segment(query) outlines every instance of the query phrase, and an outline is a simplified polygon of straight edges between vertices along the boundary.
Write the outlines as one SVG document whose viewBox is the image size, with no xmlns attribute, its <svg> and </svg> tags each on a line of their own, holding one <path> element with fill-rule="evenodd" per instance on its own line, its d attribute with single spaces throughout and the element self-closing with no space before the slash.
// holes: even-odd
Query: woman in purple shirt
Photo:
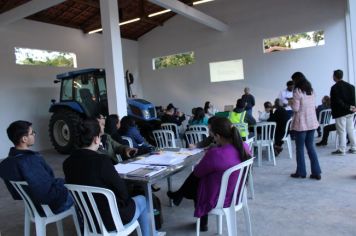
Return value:
<svg viewBox="0 0 356 236">
<path fill-rule="evenodd" d="M 212 121 L 210 130 L 218 146 L 209 149 L 194 170 L 185 181 L 178 191 L 167 193 L 168 197 L 172 199 L 175 205 L 179 205 L 183 198 L 192 199 L 195 205 L 194 217 L 201 217 L 201 231 L 207 231 L 208 213 L 216 206 L 219 194 L 221 180 L 224 172 L 231 167 L 236 165 L 250 158 L 248 146 L 244 144 L 235 126 L 234 127 L 227 118 L 218 117 Z M 230 205 L 234 189 L 234 183 L 236 183 L 238 176 L 238 171 L 230 177 L 225 205 Z"/>
</svg>

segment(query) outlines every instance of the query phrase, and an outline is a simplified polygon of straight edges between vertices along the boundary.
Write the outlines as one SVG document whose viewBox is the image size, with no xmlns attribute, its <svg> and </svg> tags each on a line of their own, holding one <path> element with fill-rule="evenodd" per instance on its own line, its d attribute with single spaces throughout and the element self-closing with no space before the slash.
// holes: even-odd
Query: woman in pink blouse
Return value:
<svg viewBox="0 0 356 236">
<path fill-rule="evenodd" d="M 217 117 L 211 122 L 211 132 L 218 146 L 209 149 L 199 163 L 194 169 L 194 171 L 185 181 L 178 191 L 167 193 L 168 197 L 172 199 L 175 205 L 179 205 L 183 198 L 192 199 L 195 204 L 195 208 L 194 217 L 201 217 L 201 231 L 207 231 L 208 213 L 216 206 L 219 194 L 221 180 L 223 175 L 224 171 L 250 158 L 248 146 L 243 142 L 235 126 L 234 127 L 227 118 Z M 225 200 L 225 205 L 230 205 L 234 189 L 234 183 L 236 183 L 238 176 L 238 172 L 232 174 L 227 191 L 227 196 Z"/>
<path fill-rule="evenodd" d="M 295 83 L 295 87 L 293 95 L 292 106 L 294 113 L 291 128 L 295 133 L 296 153 L 297 168 L 295 173 L 291 174 L 291 177 L 296 178 L 305 178 L 307 174 L 306 171 L 304 153 L 304 145 L 306 147 L 310 161 L 311 167 L 311 173 L 310 178 L 318 180 L 322 179 L 321 178 L 321 171 L 318 160 L 317 154 L 315 150 L 314 141 L 314 133 L 319 125 L 316 117 L 315 106 L 315 96 L 312 87 L 310 83 L 301 72 L 295 72 L 292 76 L 292 78 Z"/>
</svg>

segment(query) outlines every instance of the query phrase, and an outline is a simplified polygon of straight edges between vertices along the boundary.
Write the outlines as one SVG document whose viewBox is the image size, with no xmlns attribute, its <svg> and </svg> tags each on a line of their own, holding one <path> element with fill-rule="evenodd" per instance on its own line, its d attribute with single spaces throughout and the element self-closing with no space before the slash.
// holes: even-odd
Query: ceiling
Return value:
<svg viewBox="0 0 356 236">
<path fill-rule="evenodd" d="M 86 33 L 101 28 L 100 5 L 99 0 L 67 0 L 67 1 L 49 8 L 27 17 L 26 19 L 73 28 L 79 29 Z M 118 0 L 120 21 L 121 22 L 127 21 L 136 18 L 142 18 L 138 21 L 132 23 L 120 26 L 121 36 L 128 39 L 136 40 L 140 37 L 158 26 L 162 26 L 166 21 L 175 15 L 175 13 L 171 12 L 149 18 L 148 15 L 165 9 L 145 0 Z M 0 0 L 0 14 L 15 8 L 25 3 L 31 2 L 28 0 Z M 178 0 L 184 3 L 191 6 L 193 1 L 194 0 Z"/>
</svg>

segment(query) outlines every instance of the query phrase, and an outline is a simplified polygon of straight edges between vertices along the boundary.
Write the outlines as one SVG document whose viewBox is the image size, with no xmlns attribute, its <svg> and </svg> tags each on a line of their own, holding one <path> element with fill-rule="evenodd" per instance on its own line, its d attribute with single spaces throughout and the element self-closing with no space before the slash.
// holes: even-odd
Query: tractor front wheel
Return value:
<svg viewBox="0 0 356 236">
<path fill-rule="evenodd" d="M 54 147 L 59 153 L 64 154 L 69 154 L 76 146 L 76 140 L 78 136 L 78 130 L 77 128 L 81 120 L 81 118 L 79 114 L 73 111 L 67 110 L 59 110 L 54 112 L 50 120 L 49 127 L 50 139 Z"/>
</svg>

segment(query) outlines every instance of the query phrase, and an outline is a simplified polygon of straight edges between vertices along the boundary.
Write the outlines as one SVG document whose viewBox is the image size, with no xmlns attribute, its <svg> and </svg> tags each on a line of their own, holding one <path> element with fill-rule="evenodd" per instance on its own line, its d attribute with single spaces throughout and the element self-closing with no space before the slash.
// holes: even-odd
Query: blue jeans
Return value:
<svg viewBox="0 0 356 236">
<path fill-rule="evenodd" d="M 134 200 L 136 208 L 134 216 L 130 223 L 127 224 L 127 227 L 128 226 L 138 219 L 138 221 L 140 225 L 142 233 L 142 236 L 149 236 L 150 234 L 150 224 L 148 218 L 148 213 L 146 205 L 146 199 L 144 196 L 140 195 L 136 196 L 131 198 Z"/>
<path fill-rule="evenodd" d="M 311 173 L 314 175 L 319 175 L 321 174 L 321 170 L 319 164 L 317 155 L 315 150 L 314 141 L 314 134 L 315 130 L 311 130 L 307 131 L 293 131 L 295 132 L 296 154 L 297 168 L 296 173 L 297 174 L 301 176 L 306 176 L 306 171 L 304 153 L 304 145 L 306 147 L 310 161 L 311 167 Z"/>
<path fill-rule="evenodd" d="M 69 193 L 68 193 L 66 201 L 57 209 L 53 211 L 56 214 L 58 214 L 67 210 L 73 206 L 74 202 L 74 201 L 71 194 Z"/>
</svg>

